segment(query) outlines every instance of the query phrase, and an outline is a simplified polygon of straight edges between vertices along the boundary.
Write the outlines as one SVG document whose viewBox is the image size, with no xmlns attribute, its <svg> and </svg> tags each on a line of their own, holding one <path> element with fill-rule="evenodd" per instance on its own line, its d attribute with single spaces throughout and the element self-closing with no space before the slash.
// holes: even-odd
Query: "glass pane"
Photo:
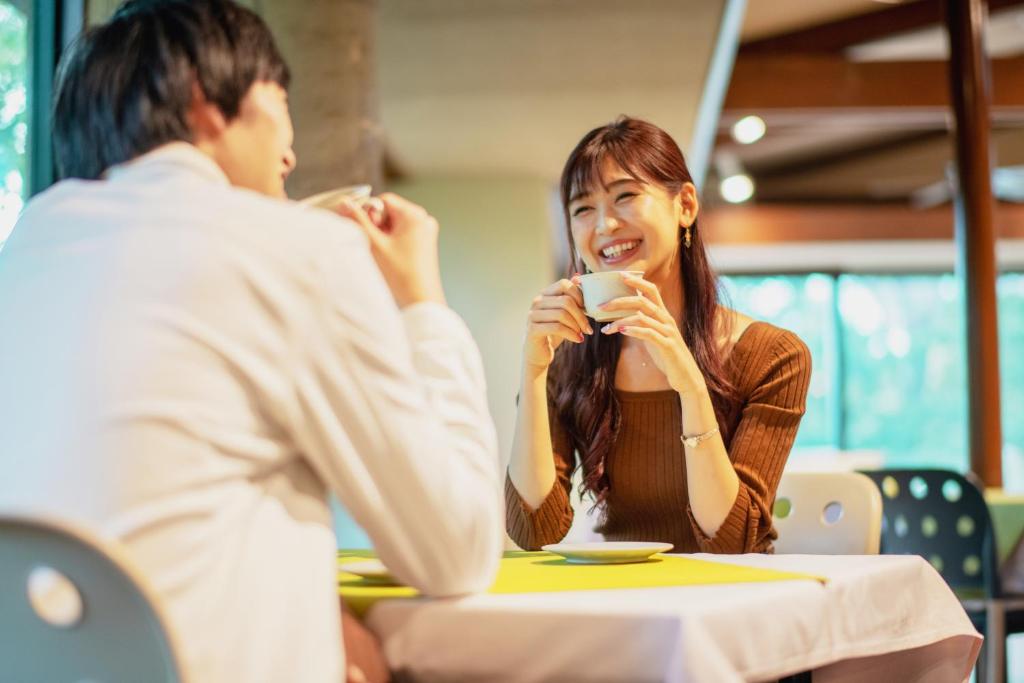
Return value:
<svg viewBox="0 0 1024 683">
<path fill-rule="evenodd" d="M 794 450 L 838 445 L 834 413 L 830 398 L 834 394 L 832 369 L 836 361 L 831 333 L 832 304 L 834 293 L 834 278 L 823 274 L 756 276 L 738 275 L 721 277 L 727 299 L 725 304 L 756 319 L 768 322 L 796 333 L 808 346 L 812 355 L 812 375 L 807 402 L 807 410 L 801 424 Z"/>
<path fill-rule="evenodd" d="M 964 471 L 968 464 L 964 325 L 958 283 L 952 274 L 934 275 L 846 275 L 839 277 L 839 301 L 843 348 L 845 445 L 851 449 L 865 449 L 881 451 L 886 467 L 939 466 Z"/>
<path fill-rule="evenodd" d="M 1001 397 L 1003 441 L 1003 465 L 1004 489 L 1024 493 L 1024 422 L 1021 418 L 1020 406 L 1024 405 L 1024 356 L 1021 352 L 1024 347 L 1024 274 L 1013 273 L 1000 276 L 997 289 L 999 318 Z"/>
<path fill-rule="evenodd" d="M 28 17 L 12 4 L 4 0 L 0 0 L 0 247 L 6 239 L 22 208 L 27 185 L 27 159 L 26 150 L 28 126 L 27 93 L 28 77 Z"/>
</svg>

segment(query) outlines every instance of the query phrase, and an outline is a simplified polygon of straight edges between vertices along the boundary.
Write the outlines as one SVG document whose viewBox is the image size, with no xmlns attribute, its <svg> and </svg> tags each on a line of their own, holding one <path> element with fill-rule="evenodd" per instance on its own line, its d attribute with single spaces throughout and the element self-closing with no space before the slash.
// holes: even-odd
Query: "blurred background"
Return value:
<svg viewBox="0 0 1024 683">
<path fill-rule="evenodd" d="M 955 261 L 948 44 L 938 1 L 814 0 L 383 0 L 251 0 L 245 3 L 268 20 L 293 71 L 292 104 L 299 164 L 288 185 L 294 198 L 354 182 L 370 182 L 423 203 L 442 223 L 442 261 L 450 304 L 465 317 L 482 347 L 503 454 L 510 448 L 524 320 L 532 296 L 563 273 L 567 263 L 556 183 L 564 159 L 583 133 L 624 113 L 647 118 L 672 133 L 688 157 L 704 201 L 701 223 L 732 307 L 797 332 L 811 348 L 815 365 L 807 409 L 790 468 L 925 467 L 969 469 L 965 301 Z M 1024 0 L 990 0 L 985 42 L 991 60 L 993 189 L 996 199 L 1003 487 L 1024 492 L 1024 130 Z M 0 0 L 0 245 L 28 197 L 54 181 L 48 125 L 53 63 L 83 25 L 107 18 L 117 3 L 109 0 Z M 362 543 L 358 530 L 340 516 L 344 546 Z"/>
</svg>

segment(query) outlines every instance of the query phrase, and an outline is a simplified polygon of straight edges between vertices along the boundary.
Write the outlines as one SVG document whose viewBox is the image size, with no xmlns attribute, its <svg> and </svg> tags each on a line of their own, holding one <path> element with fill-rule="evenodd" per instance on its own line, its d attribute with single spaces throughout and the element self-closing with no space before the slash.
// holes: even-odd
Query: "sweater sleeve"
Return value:
<svg viewBox="0 0 1024 683">
<path fill-rule="evenodd" d="M 570 529 L 574 514 L 570 501 L 571 477 L 575 462 L 574 450 L 568 433 L 558 420 L 555 408 L 549 395 L 548 407 L 549 421 L 556 476 L 554 484 L 539 508 L 534 510 L 522 499 L 507 473 L 505 484 L 506 518 L 506 530 L 513 541 L 523 550 L 539 550 L 543 545 L 561 542 Z"/>
<path fill-rule="evenodd" d="M 769 327 L 778 334 L 773 344 L 757 344 L 743 357 L 738 360 L 742 385 L 753 386 L 742 409 L 740 420 L 731 440 L 729 455 L 740 482 L 736 501 L 714 537 L 710 537 L 700 528 L 687 505 L 687 515 L 701 551 L 712 553 L 768 552 L 772 540 L 777 537 L 772 526 L 771 510 L 778 484 L 804 412 L 811 371 L 811 355 L 805 344 L 794 333 Z"/>
</svg>

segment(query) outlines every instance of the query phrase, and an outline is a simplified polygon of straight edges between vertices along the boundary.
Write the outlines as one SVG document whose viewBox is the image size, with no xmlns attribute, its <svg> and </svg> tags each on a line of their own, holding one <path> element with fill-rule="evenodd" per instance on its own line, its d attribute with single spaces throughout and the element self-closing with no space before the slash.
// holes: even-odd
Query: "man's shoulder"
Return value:
<svg viewBox="0 0 1024 683">
<path fill-rule="evenodd" d="M 323 248 L 328 245 L 349 243 L 366 244 L 366 238 L 358 227 L 348 219 L 326 210 L 305 206 L 298 202 L 263 196 L 257 193 L 233 188 L 222 188 L 222 205 L 218 211 L 237 215 L 239 220 L 233 221 L 241 230 L 257 230 L 272 239 L 307 245 L 313 248 Z"/>
<path fill-rule="evenodd" d="M 368 249 L 367 240 L 361 229 L 349 220 L 328 211 L 227 186 L 176 178 L 157 187 L 152 184 L 72 180 L 62 181 L 31 200 L 3 250 L 11 259 L 24 248 L 49 251 L 73 244 L 111 245 L 116 243 L 132 245 L 133 259 L 143 259 L 152 254 L 156 260 L 169 261 L 173 254 L 207 264 L 220 263 L 216 270 L 232 272 L 227 266 L 258 262 L 291 277 L 307 277 L 326 263 L 333 267 Z"/>
</svg>

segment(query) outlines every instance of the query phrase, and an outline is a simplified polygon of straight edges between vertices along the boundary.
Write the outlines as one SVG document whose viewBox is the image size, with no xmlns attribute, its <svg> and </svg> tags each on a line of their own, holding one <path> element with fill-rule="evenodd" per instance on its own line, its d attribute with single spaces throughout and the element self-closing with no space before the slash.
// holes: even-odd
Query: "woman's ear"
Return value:
<svg viewBox="0 0 1024 683">
<path fill-rule="evenodd" d="M 220 137 L 227 126 L 227 122 L 223 113 L 218 106 L 210 102 L 197 81 L 193 81 L 192 85 L 191 98 L 188 114 L 188 120 L 193 133 L 194 143 L 198 145 L 205 142 L 214 142 Z"/>
<path fill-rule="evenodd" d="M 676 197 L 676 202 L 679 218 L 679 223 L 681 227 L 688 227 L 692 225 L 697 218 L 699 211 L 699 202 L 695 185 L 691 182 L 685 182 Z"/>
</svg>

